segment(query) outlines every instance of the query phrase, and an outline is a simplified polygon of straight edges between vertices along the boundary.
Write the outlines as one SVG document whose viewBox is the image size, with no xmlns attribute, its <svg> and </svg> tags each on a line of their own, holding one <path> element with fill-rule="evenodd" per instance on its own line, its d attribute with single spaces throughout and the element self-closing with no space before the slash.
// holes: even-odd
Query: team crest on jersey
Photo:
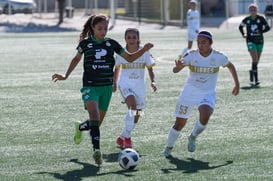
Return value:
<svg viewBox="0 0 273 181">
<path fill-rule="evenodd" d="M 210 65 L 213 66 L 215 66 L 215 59 L 213 57 L 210 61 Z"/>
<path fill-rule="evenodd" d="M 106 46 L 110 47 L 111 45 L 111 43 L 110 42 L 106 42 Z"/>
<path fill-rule="evenodd" d="M 88 48 L 92 48 L 93 46 L 92 42 L 91 44 L 90 42 L 87 46 Z"/>
</svg>

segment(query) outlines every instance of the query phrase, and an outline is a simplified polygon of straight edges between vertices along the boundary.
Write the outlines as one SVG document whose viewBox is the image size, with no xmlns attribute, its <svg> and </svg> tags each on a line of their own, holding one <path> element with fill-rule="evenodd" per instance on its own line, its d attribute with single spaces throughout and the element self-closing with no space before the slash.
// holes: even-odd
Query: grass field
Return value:
<svg viewBox="0 0 273 181">
<path fill-rule="evenodd" d="M 197 117 L 197 110 L 193 113 L 187 125 L 175 145 L 172 158 L 166 159 L 160 155 L 166 141 L 168 131 L 174 121 L 173 113 L 178 96 L 185 81 L 186 74 L 185 70 L 178 74 L 172 74 L 174 60 L 186 44 L 185 37 L 185 30 L 154 30 L 147 32 L 142 32 L 142 42 L 152 41 L 156 46 L 151 50 L 157 62 L 155 70 L 158 92 L 154 93 L 147 86 L 147 107 L 144 115 L 140 120 L 133 133 L 134 148 L 141 154 L 141 162 L 133 172 L 123 171 L 117 163 L 117 158 L 120 151 L 116 146 L 115 140 L 123 126 L 126 107 L 121 104 L 121 96 L 117 92 L 113 96 L 110 107 L 101 129 L 101 144 L 104 161 L 103 165 L 99 168 L 93 162 L 89 135 L 85 132 L 83 142 L 79 145 L 74 145 L 73 140 L 74 129 L 73 120 L 86 120 L 87 114 L 83 108 L 79 90 L 81 86 L 82 65 L 79 65 L 67 81 L 54 83 L 50 80 L 54 72 L 64 73 L 76 51 L 78 33 L 10 34 L 1 34 L 0 39 L 0 122 L 0 181 L 13 180 L 19 181 L 60 180 L 66 181 L 99 180 L 137 180 L 146 181 L 169 180 L 240 180 L 248 181 L 273 180 L 272 162 L 273 138 L 273 128 L 272 111 L 273 97 L 272 93 L 273 83 L 272 67 L 273 67 L 272 57 L 273 41 L 272 32 L 265 34 L 266 41 L 261 62 L 259 66 L 260 74 L 261 88 L 249 89 L 248 84 L 248 71 L 250 67 L 250 60 L 245 44 L 238 31 L 220 31 L 216 29 L 209 29 L 213 32 L 215 39 L 214 48 L 225 52 L 237 68 L 242 89 L 238 96 L 232 96 L 233 81 L 227 69 L 221 69 L 217 88 L 218 92 L 217 102 L 215 111 L 206 130 L 198 139 L 197 151 L 191 154 L 187 150 L 187 136 L 190 132 Z M 109 32 L 108 35 L 118 40 L 124 44 L 123 33 Z"/>
</svg>

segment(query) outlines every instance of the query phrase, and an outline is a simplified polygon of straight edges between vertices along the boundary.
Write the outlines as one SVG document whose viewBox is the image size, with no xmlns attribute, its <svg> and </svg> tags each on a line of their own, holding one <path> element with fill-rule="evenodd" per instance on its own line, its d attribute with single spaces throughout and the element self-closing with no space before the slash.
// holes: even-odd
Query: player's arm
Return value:
<svg viewBox="0 0 273 181">
<path fill-rule="evenodd" d="M 157 88 L 155 80 L 155 76 L 153 70 L 153 68 L 151 67 L 147 69 L 149 70 L 148 71 L 151 82 L 151 86 L 154 92 L 156 92 Z"/>
<path fill-rule="evenodd" d="M 113 92 L 116 92 L 117 88 L 117 83 L 119 78 L 120 72 L 120 65 L 118 66 L 116 66 L 114 72 L 114 79 L 113 88 Z"/>
<path fill-rule="evenodd" d="M 183 60 L 184 59 L 180 60 L 175 60 L 175 67 L 173 67 L 173 73 L 178 73 L 180 71 L 186 66 Z"/>
<path fill-rule="evenodd" d="M 244 31 L 245 21 L 244 23 L 245 19 L 240 23 L 239 28 L 239 30 L 243 37 L 244 38 L 246 38 L 246 35 Z"/>
<path fill-rule="evenodd" d="M 239 80 L 238 77 L 237 72 L 234 65 L 230 62 L 229 62 L 227 66 L 226 66 L 229 70 L 233 78 L 235 85 L 233 89 L 232 94 L 236 96 L 237 95 L 239 94 L 240 86 Z"/>
<path fill-rule="evenodd" d="M 267 21 L 263 18 L 264 24 L 262 32 L 265 33 L 269 31 L 271 29 Z"/>
<path fill-rule="evenodd" d="M 73 59 L 72 59 L 70 64 L 65 74 L 66 75 L 57 74 L 53 74 L 52 76 L 52 80 L 55 82 L 59 80 L 66 80 L 77 65 L 81 59 L 82 55 L 83 54 L 77 53 Z"/>
<path fill-rule="evenodd" d="M 141 56 L 147 51 L 153 47 L 153 44 L 149 43 L 148 43 L 144 45 L 144 47 L 136 52 L 133 53 L 129 53 L 125 51 L 120 54 L 120 56 L 121 56 L 126 60 L 129 62 L 132 62 Z"/>
</svg>

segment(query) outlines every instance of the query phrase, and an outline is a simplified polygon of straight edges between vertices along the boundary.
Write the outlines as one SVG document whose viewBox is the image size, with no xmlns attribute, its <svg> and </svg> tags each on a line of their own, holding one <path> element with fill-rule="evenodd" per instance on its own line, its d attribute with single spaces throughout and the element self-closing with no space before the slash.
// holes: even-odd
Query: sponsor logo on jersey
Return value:
<svg viewBox="0 0 273 181">
<path fill-rule="evenodd" d="M 88 48 L 92 48 L 93 46 L 92 42 L 91 44 L 90 42 L 87 46 Z"/>
<path fill-rule="evenodd" d="M 101 57 L 105 56 L 107 53 L 108 52 L 104 49 L 96 49 L 96 54 L 95 55 L 96 59 L 101 59 Z"/>
<path fill-rule="evenodd" d="M 92 67 L 94 70 L 99 69 L 108 69 L 111 67 L 108 65 L 92 65 Z"/>
<path fill-rule="evenodd" d="M 213 74 L 219 72 L 219 67 L 203 67 L 191 65 L 189 67 L 192 72 L 198 73 Z"/>
</svg>

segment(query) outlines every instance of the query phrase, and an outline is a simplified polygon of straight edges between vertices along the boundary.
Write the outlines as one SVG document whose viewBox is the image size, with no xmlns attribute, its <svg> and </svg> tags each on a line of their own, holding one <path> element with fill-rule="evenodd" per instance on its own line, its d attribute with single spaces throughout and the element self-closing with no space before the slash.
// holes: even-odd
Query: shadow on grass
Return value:
<svg viewBox="0 0 273 181">
<path fill-rule="evenodd" d="M 26 33 L 43 32 L 68 32 L 77 31 L 76 29 L 72 28 L 64 28 L 57 25 L 51 25 L 53 26 L 48 25 L 31 23 L 24 24 L 20 24 L 10 23 L 6 22 L 8 23 L 0 23 L 0 27 L 3 28 L 4 32 L 7 33 Z"/>
<path fill-rule="evenodd" d="M 171 163 L 177 166 L 176 168 L 170 168 L 160 169 L 164 172 L 163 173 L 167 174 L 171 172 L 172 171 L 183 171 L 183 173 L 196 173 L 201 170 L 208 170 L 215 169 L 221 167 L 226 166 L 233 163 L 233 161 L 226 161 L 225 163 L 218 165 L 212 166 L 211 167 L 209 162 L 205 162 L 191 158 L 187 158 L 186 160 L 181 160 L 177 158 L 173 157 L 169 157 L 166 159 L 169 159 L 170 163 Z"/>
<path fill-rule="evenodd" d="M 250 85 L 248 86 L 244 86 L 240 88 L 243 90 L 247 90 L 258 89 L 261 87 L 258 85 Z"/>
<path fill-rule="evenodd" d="M 71 159 L 70 162 L 81 165 L 82 167 L 81 169 L 73 170 L 67 172 L 63 174 L 55 172 L 39 172 L 36 174 L 47 174 L 51 175 L 56 179 L 62 180 L 65 181 L 80 181 L 84 180 L 84 178 L 92 177 L 97 176 L 95 177 L 102 176 L 112 174 L 122 175 L 128 177 L 133 177 L 134 175 L 133 173 L 137 171 L 138 170 L 122 170 L 120 167 L 120 170 L 114 172 L 100 173 L 100 167 L 95 165 L 90 164 L 85 162 L 82 162 L 77 159 Z M 107 157 L 106 160 L 103 161 L 108 162 L 117 162 L 117 160 L 118 154 L 111 154 L 107 156 L 105 154 L 104 157 L 106 156 Z"/>
</svg>

